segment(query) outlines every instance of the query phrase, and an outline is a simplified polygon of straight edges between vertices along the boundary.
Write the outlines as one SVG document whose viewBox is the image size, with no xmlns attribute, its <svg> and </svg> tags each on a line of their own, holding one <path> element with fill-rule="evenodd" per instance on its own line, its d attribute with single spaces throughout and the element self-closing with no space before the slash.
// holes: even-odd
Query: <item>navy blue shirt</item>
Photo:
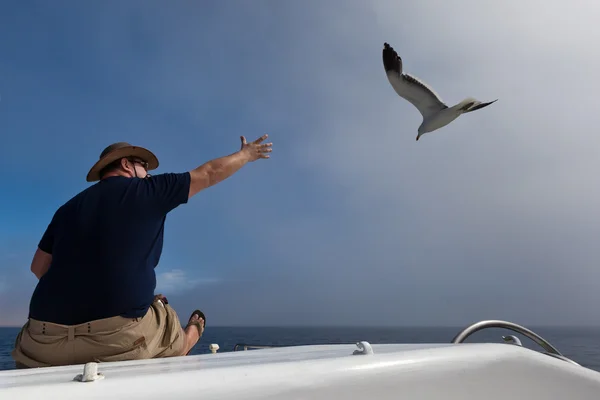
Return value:
<svg viewBox="0 0 600 400">
<path fill-rule="evenodd" d="M 116 316 L 131 318 L 144 316 L 153 300 L 156 283 L 155 270 L 162 252 L 164 225 L 167 213 L 189 200 L 190 173 L 176 173 L 154 175 L 146 179 L 121 177 L 108 177 L 79 193 L 59 208 L 54 215 L 39 243 L 39 249 L 52 254 L 52 262 L 47 272 L 39 281 L 31 298 L 29 316 L 38 320 L 68 325 Z"/>
</svg>

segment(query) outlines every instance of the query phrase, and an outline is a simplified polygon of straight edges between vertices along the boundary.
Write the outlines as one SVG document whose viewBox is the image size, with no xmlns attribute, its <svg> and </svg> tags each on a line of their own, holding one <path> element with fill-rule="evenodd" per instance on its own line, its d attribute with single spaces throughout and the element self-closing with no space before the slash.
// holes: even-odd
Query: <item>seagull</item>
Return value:
<svg viewBox="0 0 600 400">
<path fill-rule="evenodd" d="M 437 130 L 447 125 L 464 113 L 475 111 L 485 107 L 497 101 L 498 99 L 484 103 L 473 98 L 469 97 L 457 104 L 451 107 L 447 106 L 436 92 L 425 83 L 413 76 L 407 73 L 403 73 L 403 66 L 401 57 L 396 52 L 388 43 L 384 43 L 382 55 L 384 68 L 388 79 L 393 88 L 397 94 L 411 103 L 419 110 L 423 117 L 423 121 L 418 129 L 417 142 L 423 134 Z"/>
</svg>

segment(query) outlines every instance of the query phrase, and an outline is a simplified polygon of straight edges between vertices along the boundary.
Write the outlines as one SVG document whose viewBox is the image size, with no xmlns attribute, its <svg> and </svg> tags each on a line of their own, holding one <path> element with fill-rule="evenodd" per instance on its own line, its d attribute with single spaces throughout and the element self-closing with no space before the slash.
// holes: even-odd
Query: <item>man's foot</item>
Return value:
<svg viewBox="0 0 600 400">
<path fill-rule="evenodd" d="M 190 317 L 189 321 L 184 330 L 185 334 L 185 350 L 184 354 L 189 356 L 189 354 L 202 335 L 205 328 L 205 315 L 199 310 L 195 310 Z"/>
</svg>

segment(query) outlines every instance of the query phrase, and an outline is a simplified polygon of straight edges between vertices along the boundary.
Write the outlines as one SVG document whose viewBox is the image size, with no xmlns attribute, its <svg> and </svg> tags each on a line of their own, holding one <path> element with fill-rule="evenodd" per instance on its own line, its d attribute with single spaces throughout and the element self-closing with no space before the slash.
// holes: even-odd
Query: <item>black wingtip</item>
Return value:
<svg viewBox="0 0 600 400">
<path fill-rule="evenodd" d="M 477 107 L 480 108 L 486 107 L 496 102 L 499 99 L 495 99 L 497 100 L 490 101 L 482 104 Z"/>
<path fill-rule="evenodd" d="M 496 102 L 498 99 L 495 100 L 483 103 L 481 103 L 478 105 L 474 107 L 470 108 L 467 107 L 465 112 L 472 112 L 486 107 Z"/>
<path fill-rule="evenodd" d="M 402 68 L 401 64 L 401 60 L 396 51 L 385 41 L 384 46 L 382 53 L 382 57 L 385 71 L 395 71 L 401 73 Z"/>
</svg>

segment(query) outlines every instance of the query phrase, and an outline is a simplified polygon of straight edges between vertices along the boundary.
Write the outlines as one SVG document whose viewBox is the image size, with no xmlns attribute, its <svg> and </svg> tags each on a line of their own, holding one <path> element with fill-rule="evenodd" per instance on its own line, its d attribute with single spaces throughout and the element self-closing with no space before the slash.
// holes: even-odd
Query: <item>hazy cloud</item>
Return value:
<svg viewBox="0 0 600 400">
<path fill-rule="evenodd" d="M 594 243 L 599 227 L 600 188 L 594 183 L 600 137 L 585 127 L 600 121 L 591 89 L 599 83 L 594 71 L 600 66 L 600 56 L 591 50 L 600 31 L 595 24 L 600 8 L 592 2 L 577 2 L 579 7 L 533 2 L 523 3 L 449 2 L 438 8 L 427 2 L 411 5 L 375 2 L 373 6 L 321 7 L 315 13 L 332 22 L 286 38 L 288 45 L 281 56 L 308 72 L 293 75 L 294 83 L 304 88 L 310 101 L 296 113 L 311 116 L 301 134 L 291 136 L 296 144 L 290 146 L 297 167 L 307 171 L 319 189 L 318 200 L 305 199 L 306 207 L 293 216 L 274 212 L 271 201 L 249 222 L 240 215 L 240 229 L 259 223 L 261 214 L 276 214 L 260 236 L 286 273 L 272 274 L 305 283 L 273 296 L 299 298 L 310 320 L 360 321 L 376 324 L 463 324 L 476 319 L 499 317 L 535 324 L 598 324 L 599 320 L 583 311 L 586 304 L 599 302 L 597 261 L 600 255 Z M 404 59 L 404 68 L 432 85 L 450 105 L 470 95 L 483 100 L 500 99 L 492 107 L 460 118 L 447 127 L 414 142 L 421 115 L 393 92 L 382 71 L 381 50 L 384 40 L 392 44 Z M 260 207 L 262 193 L 242 199 L 231 209 Z M 280 320 L 292 321 L 282 310 Z M 278 104 L 262 111 L 271 114 Z"/>
<path fill-rule="evenodd" d="M 174 269 L 166 272 L 157 273 L 156 280 L 157 278 L 157 284 L 156 289 L 158 294 L 160 292 L 171 293 L 182 292 L 190 290 L 200 285 L 205 285 L 218 283 L 220 279 L 212 278 L 190 278 L 185 271 L 178 269 Z"/>
</svg>

